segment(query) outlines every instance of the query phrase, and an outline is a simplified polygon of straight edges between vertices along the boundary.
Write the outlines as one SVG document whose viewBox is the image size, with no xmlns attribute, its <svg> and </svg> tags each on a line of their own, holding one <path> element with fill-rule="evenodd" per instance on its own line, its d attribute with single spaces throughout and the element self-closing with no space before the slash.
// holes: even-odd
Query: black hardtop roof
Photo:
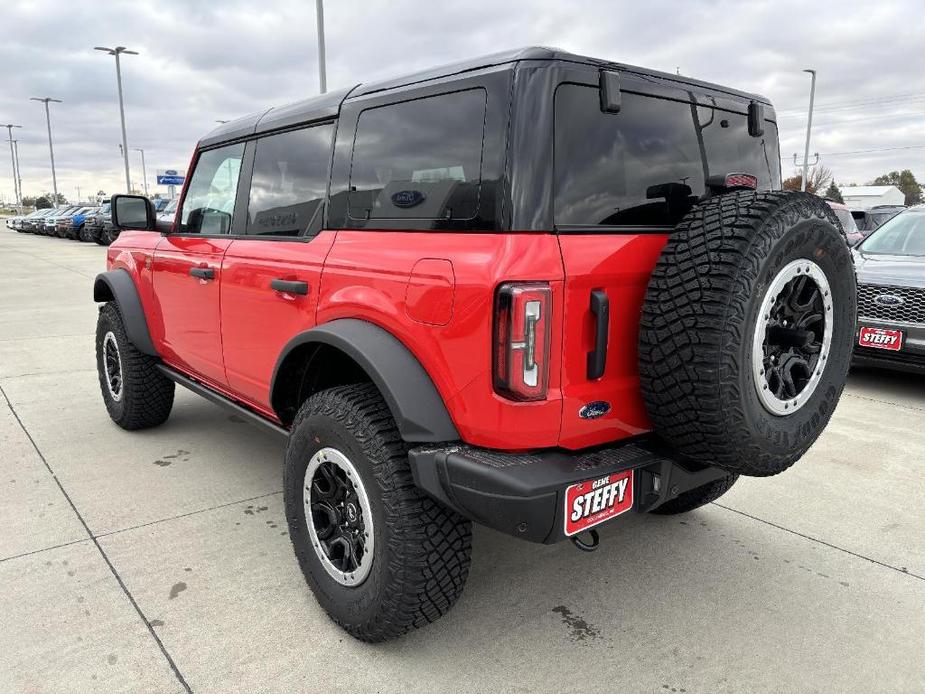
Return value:
<svg viewBox="0 0 925 694">
<path fill-rule="evenodd" d="M 563 61 L 595 66 L 685 85 L 690 85 L 738 97 L 770 104 L 768 100 L 762 96 L 690 78 L 615 62 L 578 55 L 554 48 L 540 47 L 525 47 L 496 53 L 432 68 L 406 75 L 334 91 L 246 116 L 221 125 L 200 140 L 200 146 L 204 147 L 302 123 L 335 118 L 345 99 L 435 80 L 446 79 L 477 70 L 510 64 L 512 70 L 516 62 L 529 60 Z"/>
</svg>

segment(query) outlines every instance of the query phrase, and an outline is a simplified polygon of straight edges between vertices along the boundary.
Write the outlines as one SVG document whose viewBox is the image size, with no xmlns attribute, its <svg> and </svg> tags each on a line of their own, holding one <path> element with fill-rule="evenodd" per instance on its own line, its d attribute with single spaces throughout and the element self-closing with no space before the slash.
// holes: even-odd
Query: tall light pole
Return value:
<svg viewBox="0 0 925 694">
<path fill-rule="evenodd" d="M 48 131 L 49 145 L 53 184 L 53 195 L 54 193 L 53 205 L 56 209 L 58 206 L 58 197 L 54 159 L 53 145 L 50 122 L 50 115 L 49 102 L 62 103 L 62 101 L 48 97 L 40 98 L 32 97 L 31 100 L 44 103 L 46 114 L 46 119 Z"/>
<path fill-rule="evenodd" d="M 11 124 L 6 124 L 2 127 L 7 127 L 10 146 L 11 160 L 13 168 L 14 196 L 16 200 L 18 214 L 22 215 L 21 196 L 21 192 L 17 183 L 19 176 L 17 164 L 17 160 L 14 148 L 14 141 L 12 137 L 12 128 L 20 128 L 23 126 Z"/>
<path fill-rule="evenodd" d="M 316 14 L 318 45 L 319 76 L 320 86 L 320 91 L 322 94 L 326 93 L 326 76 L 325 53 L 324 28 L 323 5 L 323 0 L 316 0 Z"/>
<path fill-rule="evenodd" d="M 140 152 L 141 156 L 143 171 L 144 192 L 146 197 L 148 196 L 148 187 L 147 183 L 146 170 L 144 150 L 141 148 L 134 148 L 135 150 Z"/>
<path fill-rule="evenodd" d="M 126 192 L 131 192 L 131 186 L 129 170 L 127 140 L 124 110 L 123 93 L 121 75 L 120 58 L 120 54 L 138 55 L 138 52 L 129 50 L 122 46 L 118 46 L 115 48 L 101 47 L 97 46 L 95 49 L 106 53 L 115 57 L 120 113 L 122 134 L 122 147 L 124 164 L 126 188 Z"/>
<path fill-rule="evenodd" d="M 816 80 L 816 71 L 813 69 L 805 69 L 803 71 L 811 74 L 811 90 L 810 95 L 808 116 L 803 167 L 802 183 L 801 190 L 805 192 L 807 188 L 807 181 L 808 177 L 810 141 L 814 101 L 814 96 Z"/>
<path fill-rule="evenodd" d="M 14 156 L 19 195 L 18 204 L 18 212 L 21 216 L 23 209 L 23 197 L 22 188 L 21 169 L 18 156 L 18 140 L 13 140 L 14 152 Z"/>
</svg>

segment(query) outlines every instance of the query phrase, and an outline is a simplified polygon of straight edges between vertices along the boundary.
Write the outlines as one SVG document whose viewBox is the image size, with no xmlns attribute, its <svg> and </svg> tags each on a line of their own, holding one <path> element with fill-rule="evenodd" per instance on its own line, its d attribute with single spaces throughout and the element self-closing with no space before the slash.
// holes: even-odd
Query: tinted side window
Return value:
<svg viewBox="0 0 925 694">
<path fill-rule="evenodd" d="M 199 157 L 183 203 L 179 233 L 226 234 L 230 232 L 235 205 L 235 197 L 244 149 L 244 143 L 240 143 L 202 152 Z"/>
<path fill-rule="evenodd" d="M 305 232 L 314 233 L 320 229 L 322 204 L 326 194 L 334 125 L 328 124 L 269 136 L 257 140 L 256 151 L 249 198 L 246 233 L 255 235 L 298 236 Z"/>
<path fill-rule="evenodd" d="M 355 219 L 471 219 L 478 213 L 483 136 L 487 94 L 481 88 L 369 109 L 361 113 L 357 124 L 350 178 L 348 214 Z"/>
<path fill-rule="evenodd" d="M 556 89 L 555 106 L 555 224 L 592 225 L 675 226 L 705 191 L 705 176 L 747 171 L 759 177 L 761 189 L 775 187 L 780 181 L 776 137 L 774 125 L 765 121 L 765 137 L 753 138 L 748 135 L 746 117 L 709 107 L 627 93 L 623 95 L 620 113 L 601 112 L 598 88 L 566 84 Z"/>
</svg>

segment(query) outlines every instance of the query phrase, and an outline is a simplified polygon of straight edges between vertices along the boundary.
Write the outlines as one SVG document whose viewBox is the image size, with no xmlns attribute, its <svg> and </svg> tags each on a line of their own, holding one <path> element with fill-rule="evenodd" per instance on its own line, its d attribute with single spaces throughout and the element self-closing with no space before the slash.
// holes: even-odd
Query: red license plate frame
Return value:
<svg viewBox="0 0 925 694">
<path fill-rule="evenodd" d="M 567 486 L 564 496 L 565 509 L 564 520 L 564 532 L 568 538 L 612 519 L 632 509 L 634 498 L 634 480 L 633 469 L 586 480 Z"/>
<path fill-rule="evenodd" d="M 904 337 L 903 331 L 898 329 L 892 329 L 863 326 L 860 329 L 858 337 L 858 344 L 863 347 L 891 351 L 901 351 Z"/>
</svg>

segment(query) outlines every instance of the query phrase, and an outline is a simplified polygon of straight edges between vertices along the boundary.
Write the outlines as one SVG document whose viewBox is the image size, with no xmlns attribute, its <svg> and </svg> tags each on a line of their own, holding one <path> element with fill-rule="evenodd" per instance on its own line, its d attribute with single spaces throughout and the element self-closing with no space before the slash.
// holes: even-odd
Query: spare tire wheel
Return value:
<svg viewBox="0 0 925 694">
<path fill-rule="evenodd" d="M 849 246 L 833 213 L 822 199 L 806 193 L 742 191 L 711 198 L 696 206 L 675 229 L 663 250 L 648 284 L 640 325 L 639 351 L 641 387 L 647 410 L 657 432 L 684 457 L 745 475 L 764 476 L 780 473 L 801 457 L 823 431 L 843 391 L 852 351 L 856 316 L 856 280 Z"/>
</svg>

